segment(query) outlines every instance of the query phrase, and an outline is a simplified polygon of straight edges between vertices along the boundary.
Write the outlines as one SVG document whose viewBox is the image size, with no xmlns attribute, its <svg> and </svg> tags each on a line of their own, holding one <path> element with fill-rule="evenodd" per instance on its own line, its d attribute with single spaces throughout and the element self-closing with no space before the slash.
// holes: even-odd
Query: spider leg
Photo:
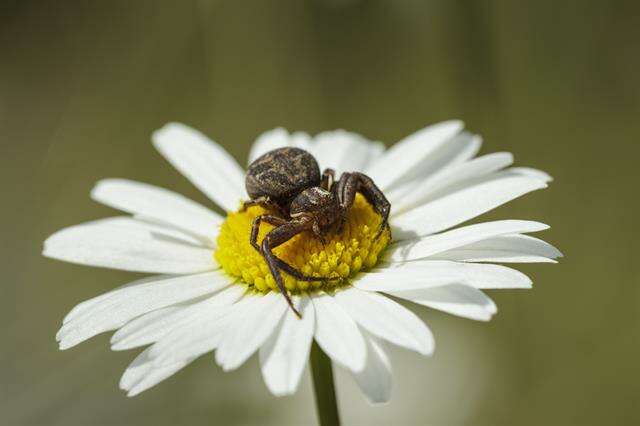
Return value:
<svg viewBox="0 0 640 426">
<path fill-rule="evenodd" d="M 275 226 L 281 226 L 289 223 L 288 221 L 273 215 L 264 214 L 255 218 L 252 225 L 250 240 L 251 245 L 261 254 L 261 249 L 257 242 L 257 240 L 261 223 L 265 222 Z M 330 278 L 316 277 L 305 275 L 289 264 L 275 256 L 273 256 L 279 268 L 300 281 L 314 281 L 333 280 Z"/>
<path fill-rule="evenodd" d="M 320 240 L 324 247 L 326 244 L 326 240 L 322 231 L 317 221 L 314 221 L 312 225 L 312 230 L 315 236 Z"/>
<path fill-rule="evenodd" d="M 345 212 L 349 210 L 353 204 L 355 199 L 355 195 L 358 189 L 358 181 L 354 173 L 346 173 L 345 171 L 342 175 L 336 186 L 336 194 L 340 206 Z"/>
<path fill-rule="evenodd" d="M 344 225 L 347 219 L 347 214 L 355 198 L 355 193 L 354 191 L 353 198 L 350 203 L 345 202 L 345 188 L 347 184 L 351 178 L 351 173 L 344 172 L 341 176 L 337 183 L 333 188 L 334 195 L 338 201 L 340 216 L 341 216 L 338 222 L 338 232 L 341 232 Z"/>
<path fill-rule="evenodd" d="M 388 221 L 391 205 L 380 189 L 376 185 L 370 177 L 362 173 L 356 172 L 351 173 L 345 173 L 338 183 L 338 198 L 341 209 L 345 215 L 354 203 L 356 192 L 360 192 L 372 206 L 377 213 L 381 215 L 382 219 L 379 229 L 375 237 L 376 240 L 388 226 Z M 344 182 L 342 182 L 345 175 Z"/>
<path fill-rule="evenodd" d="M 264 205 L 268 203 L 268 198 L 263 196 L 258 198 L 245 201 L 243 201 L 240 211 L 244 211 L 250 207 L 257 205 Z"/>
<path fill-rule="evenodd" d="M 251 229 L 250 242 L 256 251 L 260 252 L 260 248 L 258 244 L 257 245 L 257 240 L 261 223 L 265 222 L 275 226 L 279 226 L 283 225 L 287 223 L 287 221 L 279 217 L 272 215 L 266 214 L 258 216 L 253 220 Z"/>
<path fill-rule="evenodd" d="M 326 168 L 323 172 L 322 176 L 321 185 L 322 188 L 328 191 L 330 191 L 335 181 L 335 170 L 331 168 Z"/>
<path fill-rule="evenodd" d="M 287 213 L 275 202 L 265 196 L 262 196 L 255 199 L 244 201 L 240 209 L 241 212 L 253 206 L 260 206 L 266 209 L 274 212 L 278 214 L 282 217 L 288 217 Z"/>
<path fill-rule="evenodd" d="M 279 270 L 278 265 L 277 257 L 273 254 L 272 249 L 282 244 L 292 238 L 296 235 L 308 229 L 312 226 L 312 222 L 306 218 L 302 218 L 298 220 L 285 223 L 270 231 L 265 237 L 262 242 L 262 254 L 266 261 L 270 271 L 281 293 L 282 293 L 290 307 L 297 316 L 301 318 L 300 314 L 293 305 Z"/>
</svg>

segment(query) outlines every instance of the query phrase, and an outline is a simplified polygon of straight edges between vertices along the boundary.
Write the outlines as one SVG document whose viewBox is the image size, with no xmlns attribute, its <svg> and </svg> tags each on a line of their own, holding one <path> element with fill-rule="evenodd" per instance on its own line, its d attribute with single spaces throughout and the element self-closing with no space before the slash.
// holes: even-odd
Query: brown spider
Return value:
<svg viewBox="0 0 640 426">
<path fill-rule="evenodd" d="M 370 177 L 358 172 L 343 173 L 338 181 L 334 182 L 335 174 L 334 169 L 326 169 L 321 176 L 319 167 L 314 157 L 306 151 L 292 147 L 284 147 L 265 153 L 250 164 L 245 181 L 246 191 L 252 199 L 243 203 L 243 209 L 255 205 L 262 206 L 275 213 L 261 215 L 255 218 L 252 225 L 250 241 L 254 248 L 264 257 L 273 277 L 292 310 L 300 318 L 300 314 L 293 305 L 280 274 L 280 269 L 301 281 L 317 281 L 323 278 L 307 276 L 274 255 L 272 250 L 303 231 L 310 231 L 325 244 L 324 236 L 335 224 L 337 232 L 341 232 L 348 213 L 354 202 L 356 192 L 360 192 L 382 218 L 376 240 L 388 226 L 388 218 L 391 205 Z M 262 221 L 276 226 L 263 239 L 261 246 L 256 243 Z"/>
</svg>

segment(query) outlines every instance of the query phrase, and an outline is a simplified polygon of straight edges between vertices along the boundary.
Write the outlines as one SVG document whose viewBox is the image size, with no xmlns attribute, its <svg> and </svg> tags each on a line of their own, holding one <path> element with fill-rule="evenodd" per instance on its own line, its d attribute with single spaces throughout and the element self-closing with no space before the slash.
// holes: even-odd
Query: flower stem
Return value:
<svg viewBox="0 0 640 426">
<path fill-rule="evenodd" d="M 331 360 L 320 348 L 316 342 L 313 342 L 310 355 L 311 361 L 312 376 L 318 421 L 320 426 L 339 426 L 340 422 L 335 391 L 334 380 Z"/>
</svg>

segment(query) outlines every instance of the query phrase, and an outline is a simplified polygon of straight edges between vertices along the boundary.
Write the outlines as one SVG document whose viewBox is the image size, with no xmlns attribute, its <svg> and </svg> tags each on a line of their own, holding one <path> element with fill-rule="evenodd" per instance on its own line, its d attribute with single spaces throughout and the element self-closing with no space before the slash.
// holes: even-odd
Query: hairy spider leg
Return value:
<svg viewBox="0 0 640 426">
<path fill-rule="evenodd" d="M 262 249 L 261 254 L 265 259 L 272 275 L 278 287 L 293 311 L 301 319 L 301 315 L 296 309 L 293 304 L 286 288 L 278 267 L 277 257 L 273 254 L 272 249 L 282 244 L 292 238 L 296 235 L 311 228 L 312 224 L 312 220 L 302 216 L 301 218 L 285 223 L 275 228 L 268 233 L 263 240 L 261 247 Z"/>
<path fill-rule="evenodd" d="M 283 219 L 272 215 L 265 214 L 257 217 L 253 220 L 251 232 L 250 243 L 258 252 L 262 254 L 262 252 L 257 242 L 260 226 L 262 222 L 265 222 L 275 226 L 280 226 L 291 223 Z M 273 257 L 278 267 L 290 275 L 299 280 L 308 282 L 315 281 L 331 281 L 331 278 L 315 277 L 305 275 L 297 269 L 290 265 L 286 262 L 274 255 Z M 312 223 L 312 230 L 314 226 Z M 274 274 L 274 279 L 276 278 Z"/>
<path fill-rule="evenodd" d="M 382 219 L 378 232 L 375 239 L 379 238 L 382 233 L 388 226 L 388 221 L 391 205 L 383 193 L 369 176 L 358 172 L 343 173 L 336 185 L 335 195 L 337 196 L 342 214 L 342 221 L 344 221 L 347 213 L 354 203 L 356 193 L 360 192 L 372 206 L 377 213 L 381 215 Z"/>
<path fill-rule="evenodd" d="M 239 211 L 244 211 L 248 208 L 254 206 L 260 206 L 268 210 L 274 211 L 274 212 L 279 214 L 282 217 L 287 217 L 288 213 L 279 205 L 268 197 L 266 196 L 262 196 L 255 199 L 244 201 Z"/>
<path fill-rule="evenodd" d="M 312 230 L 315 236 L 315 237 L 319 239 L 323 246 L 326 246 L 326 240 L 321 228 L 318 222 L 314 221 L 312 226 Z"/>
<path fill-rule="evenodd" d="M 331 168 L 326 168 L 323 172 L 322 176 L 321 185 L 322 188 L 328 191 L 331 191 L 331 187 L 332 188 L 335 181 L 335 170 Z"/>
<path fill-rule="evenodd" d="M 275 226 L 285 225 L 287 222 L 286 220 L 279 217 L 267 214 L 262 215 L 258 216 L 253 220 L 252 225 L 250 237 L 250 242 L 253 247 L 260 253 L 260 248 L 257 243 L 257 239 L 259 234 L 260 226 L 262 222 L 265 222 Z"/>
</svg>

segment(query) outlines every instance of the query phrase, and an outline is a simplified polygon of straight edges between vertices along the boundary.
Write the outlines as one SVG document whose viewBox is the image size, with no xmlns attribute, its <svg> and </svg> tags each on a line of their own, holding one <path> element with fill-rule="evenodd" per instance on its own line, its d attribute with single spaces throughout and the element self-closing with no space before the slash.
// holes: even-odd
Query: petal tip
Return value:
<svg viewBox="0 0 640 426">
<path fill-rule="evenodd" d="M 63 351 L 69 349 L 74 346 L 76 345 L 74 344 L 64 340 L 61 340 L 57 343 L 59 343 L 58 348 L 59 346 L 59 350 Z"/>
<path fill-rule="evenodd" d="M 267 387 L 270 393 L 274 396 L 279 398 L 293 395 L 296 391 L 295 389 L 285 388 L 278 388 L 267 384 Z"/>
<path fill-rule="evenodd" d="M 174 140 L 174 137 L 180 134 L 193 131 L 194 130 L 184 124 L 177 122 L 169 122 L 153 132 L 151 138 L 154 145 L 157 149 L 161 150 L 162 146 Z"/>
<path fill-rule="evenodd" d="M 383 406 L 387 404 L 390 400 L 391 399 L 391 395 L 387 395 L 381 396 L 378 398 L 376 397 L 375 399 L 367 398 L 367 402 L 371 405 L 377 407 Z"/>
<path fill-rule="evenodd" d="M 121 342 L 115 342 L 117 343 L 112 343 L 110 349 L 113 351 L 123 351 L 129 349 L 128 347 Z"/>
</svg>

